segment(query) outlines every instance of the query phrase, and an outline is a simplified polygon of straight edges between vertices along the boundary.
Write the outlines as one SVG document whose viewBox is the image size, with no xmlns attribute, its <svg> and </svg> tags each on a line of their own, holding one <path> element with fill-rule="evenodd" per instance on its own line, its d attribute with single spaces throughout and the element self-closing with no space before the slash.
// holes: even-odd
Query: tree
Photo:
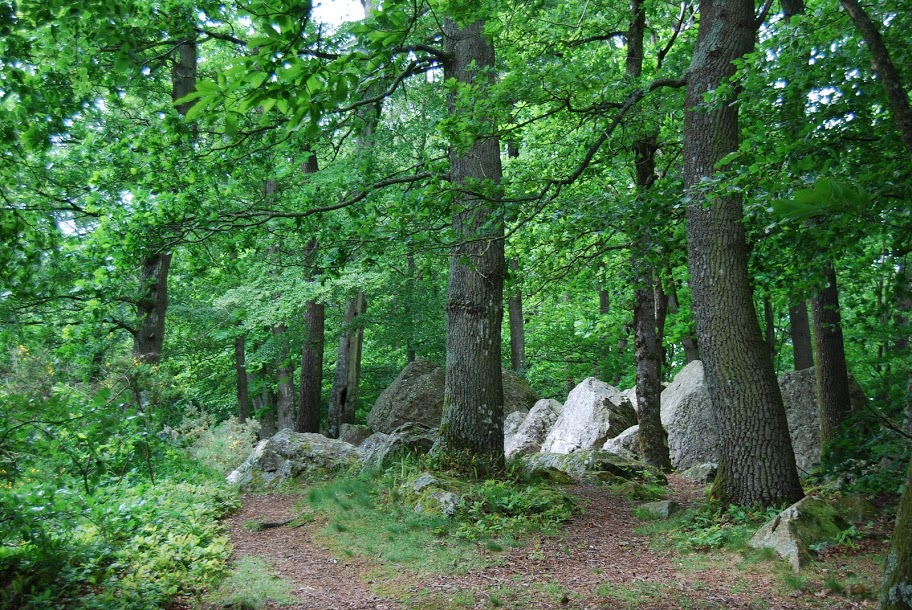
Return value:
<svg viewBox="0 0 912 610">
<path fill-rule="evenodd" d="M 505 267 L 502 219 L 495 208 L 502 174 L 498 139 L 493 133 L 493 117 L 478 114 L 481 108 L 472 108 L 472 100 L 479 100 L 494 77 L 494 47 L 485 37 L 482 19 L 463 27 L 448 17 L 443 30 L 445 45 L 444 78 L 452 88 L 448 98 L 448 113 L 460 121 L 461 128 L 470 130 L 467 139 L 452 137 L 450 144 L 450 180 L 455 190 L 452 226 L 456 241 L 451 251 L 449 284 L 446 307 L 447 321 L 447 344 L 444 407 L 441 436 L 444 453 L 458 462 L 468 458 L 483 471 L 503 466 L 503 391 L 500 347 Z"/>
<path fill-rule="evenodd" d="M 756 316 L 747 265 L 747 255 L 741 198 L 714 183 L 718 165 L 725 162 L 725 155 L 739 150 L 738 111 L 729 79 L 735 72 L 735 62 L 753 49 L 756 30 L 753 1 L 747 0 L 701 0 L 698 38 L 688 76 L 684 136 L 684 178 L 687 191 L 688 253 L 695 318 L 708 389 L 720 429 L 720 473 L 715 488 L 725 502 L 770 505 L 795 502 L 802 494 L 780 391 Z"/>
<path fill-rule="evenodd" d="M 801 370 L 814 366 L 810 328 L 807 310 L 807 303 L 803 300 L 789 307 L 790 334 L 793 352 L 794 370 Z"/>
<path fill-rule="evenodd" d="M 812 312 L 816 361 L 817 396 L 819 413 L 821 447 L 825 448 L 834 439 L 838 427 L 851 411 L 848 374 L 843 340 L 836 272 L 831 261 L 826 261 L 823 274 L 826 284 L 815 295 L 812 301 Z"/>
</svg>

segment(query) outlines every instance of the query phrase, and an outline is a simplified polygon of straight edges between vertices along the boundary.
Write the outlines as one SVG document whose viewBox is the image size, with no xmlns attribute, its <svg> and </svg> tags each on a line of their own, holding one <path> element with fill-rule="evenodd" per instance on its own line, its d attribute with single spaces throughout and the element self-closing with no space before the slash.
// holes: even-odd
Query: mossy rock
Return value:
<svg viewBox="0 0 912 610">
<path fill-rule="evenodd" d="M 406 506 L 413 506 L 416 512 L 440 514 L 448 516 L 454 516 L 462 497 L 468 488 L 468 484 L 457 479 L 439 474 L 432 474 L 428 472 L 422 472 L 408 478 L 399 486 L 400 498 L 401 503 Z"/>
<path fill-rule="evenodd" d="M 649 485 L 645 485 L 635 481 L 626 481 L 612 487 L 612 490 L 623 495 L 631 500 L 640 501 L 650 501 L 661 500 L 665 498 L 666 494 Z"/>
<path fill-rule="evenodd" d="M 748 543 L 755 548 L 771 548 L 782 557 L 788 560 L 794 570 L 799 571 L 811 557 L 811 547 L 838 540 L 841 534 L 850 527 L 850 523 L 834 508 L 820 498 L 811 496 L 803 499 L 783 511 L 759 530 Z"/>
<path fill-rule="evenodd" d="M 581 450 L 569 454 L 543 453 L 532 454 L 521 458 L 526 468 L 533 474 L 551 472 L 555 470 L 564 473 L 576 481 L 591 483 L 616 483 L 622 480 L 640 481 L 667 485 L 667 478 L 660 470 L 642 463 L 624 458 L 611 452 L 599 450 Z"/>
<path fill-rule="evenodd" d="M 861 524 L 875 519 L 879 516 L 879 511 L 877 507 L 865 497 L 859 494 L 849 494 L 840 496 L 832 500 L 832 504 L 837 511 L 852 523 L 857 524 Z"/>
</svg>

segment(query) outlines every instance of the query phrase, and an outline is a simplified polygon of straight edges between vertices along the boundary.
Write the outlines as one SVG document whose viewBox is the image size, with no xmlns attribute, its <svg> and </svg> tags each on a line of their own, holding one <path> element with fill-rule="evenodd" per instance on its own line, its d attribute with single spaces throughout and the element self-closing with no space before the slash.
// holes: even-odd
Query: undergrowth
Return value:
<svg viewBox="0 0 912 610">
<path fill-rule="evenodd" d="M 535 480 L 514 468 L 504 480 L 469 480 L 453 478 L 446 473 L 433 473 L 438 492 L 453 494 L 455 499 L 451 514 L 435 509 L 434 500 L 422 501 L 413 489 L 416 479 L 426 471 L 427 459 L 407 457 L 383 471 L 348 475 L 311 487 L 306 498 L 307 506 L 327 521 L 322 537 L 337 555 L 345 556 L 361 555 L 379 559 L 381 570 L 397 570 L 404 567 L 415 572 L 464 572 L 485 562 L 496 561 L 492 556 L 505 548 L 519 544 L 518 540 L 531 532 L 551 533 L 577 510 L 572 497 L 546 482 Z"/>
</svg>

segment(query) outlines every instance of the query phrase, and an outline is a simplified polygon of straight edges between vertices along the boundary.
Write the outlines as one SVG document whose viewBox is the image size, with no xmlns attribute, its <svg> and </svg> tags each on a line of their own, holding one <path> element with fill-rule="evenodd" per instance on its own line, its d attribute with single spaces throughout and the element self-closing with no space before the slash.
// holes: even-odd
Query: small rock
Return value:
<svg viewBox="0 0 912 610">
<path fill-rule="evenodd" d="M 641 505 L 640 508 L 660 519 L 668 519 L 675 513 L 681 511 L 681 506 L 676 502 L 668 500 L 663 500 L 661 501 L 649 502 Z"/>
<path fill-rule="evenodd" d="M 680 473 L 682 477 L 692 482 L 706 484 L 714 481 L 718 467 L 717 464 L 711 463 L 701 463 L 693 466 Z"/>
</svg>

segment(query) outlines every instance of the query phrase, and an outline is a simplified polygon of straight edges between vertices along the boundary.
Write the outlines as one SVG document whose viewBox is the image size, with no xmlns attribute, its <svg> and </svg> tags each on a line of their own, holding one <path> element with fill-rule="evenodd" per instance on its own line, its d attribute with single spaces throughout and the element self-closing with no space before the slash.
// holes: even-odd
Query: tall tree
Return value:
<svg viewBox="0 0 912 610">
<path fill-rule="evenodd" d="M 494 118 L 480 115 L 472 105 L 481 105 L 485 91 L 494 78 L 494 47 L 484 36 L 484 20 L 461 26 L 449 17 L 443 27 L 445 44 L 444 79 L 457 84 L 447 97 L 448 112 L 468 131 L 468 140 L 452 138 L 450 144 L 450 180 L 456 191 L 452 226 L 456 241 L 451 251 L 449 285 L 446 306 L 447 336 L 444 408 L 440 437 L 445 454 L 457 460 L 470 459 L 482 470 L 501 467 L 504 462 L 503 433 L 503 387 L 500 349 L 505 268 L 503 233 L 503 220 L 496 208 L 502 173 L 498 138 L 494 134 Z"/>
<path fill-rule="evenodd" d="M 354 296 L 348 300 L 343 319 L 331 398 L 328 415 L 327 434 L 330 438 L 338 438 L 341 424 L 353 424 L 355 420 L 355 412 L 359 388 L 364 330 L 361 318 L 366 311 L 367 302 L 363 291 L 358 290 Z"/>
<path fill-rule="evenodd" d="M 740 196 L 713 187 L 711 181 L 725 155 L 739 150 L 738 107 L 733 98 L 706 100 L 707 93 L 732 90 L 724 87 L 735 72 L 734 62 L 753 50 L 757 26 L 753 0 L 701 0 L 698 36 L 688 76 L 685 115 L 684 150 L 684 177 L 687 190 L 688 253 L 694 311 L 707 384 L 720 430 L 720 473 L 715 490 L 722 500 L 733 503 L 770 505 L 796 501 L 803 495 L 797 471 L 780 390 L 756 316 L 747 265 L 747 249 Z"/>
<path fill-rule="evenodd" d="M 795 371 L 806 369 L 814 365 L 809 321 L 806 301 L 803 300 L 789 307 L 790 335 L 793 353 L 794 367 Z"/>
<path fill-rule="evenodd" d="M 820 441 L 823 448 L 833 440 L 838 426 L 851 412 L 848 375 L 843 338 L 836 273 L 832 261 L 826 261 L 823 272 L 826 284 L 817 292 L 812 300 L 812 315 L 814 331 L 815 367 L 820 428 Z"/>
</svg>

